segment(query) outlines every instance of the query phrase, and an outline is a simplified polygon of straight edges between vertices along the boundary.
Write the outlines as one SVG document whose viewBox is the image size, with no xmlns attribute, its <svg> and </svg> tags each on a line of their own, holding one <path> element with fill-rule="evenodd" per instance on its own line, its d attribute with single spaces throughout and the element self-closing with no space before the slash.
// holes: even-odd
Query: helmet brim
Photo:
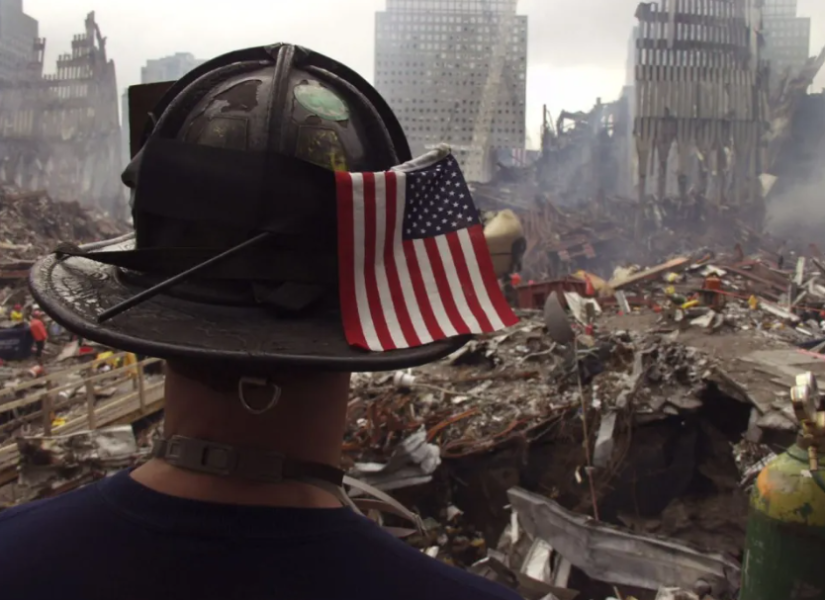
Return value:
<svg viewBox="0 0 825 600">
<path fill-rule="evenodd" d="M 101 324 L 97 323 L 97 315 L 137 294 L 141 289 L 123 282 L 114 267 L 80 257 L 59 259 L 53 254 L 38 261 L 31 269 L 29 281 L 32 292 L 43 311 L 65 328 L 87 339 L 118 349 L 159 358 L 220 362 L 257 370 L 298 367 L 335 371 L 383 371 L 416 366 L 438 360 L 461 348 L 472 336 L 460 336 L 414 348 L 376 353 L 351 347 L 346 341 L 340 314 L 335 311 L 295 318 L 280 317 L 263 308 L 206 304 L 160 294 Z M 134 235 L 130 235 L 81 247 L 88 251 L 131 250 L 134 246 Z"/>
</svg>

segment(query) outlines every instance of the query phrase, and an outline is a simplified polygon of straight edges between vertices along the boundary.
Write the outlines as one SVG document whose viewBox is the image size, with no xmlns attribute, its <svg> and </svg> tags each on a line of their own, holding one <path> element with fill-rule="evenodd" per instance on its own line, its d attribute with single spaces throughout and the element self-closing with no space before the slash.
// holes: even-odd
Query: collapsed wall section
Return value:
<svg viewBox="0 0 825 600">
<path fill-rule="evenodd" d="M 658 3 L 640 3 L 636 14 L 640 27 L 635 61 L 636 107 L 634 131 L 638 156 L 639 199 L 646 200 L 648 175 L 656 177 L 655 196 L 660 199 L 673 191 L 684 197 L 690 187 L 718 203 L 746 204 L 758 198 L 760 136 L 766 123 L 764 73 L 759 63 L 758 36 L 761 11 L 752 0 L 662 0 Z"/>
<path fill-rule="evenodd" d="M 53 199 L 68 201 L 77 200 L 85 207 L 102 209 L 120 217 L 126 206 L 123 187 L 119 179 L 121 167 L 117 88 L 114 62 L 106 57 L 106 43 L 92 12 L 86 16 L 85 32 L 74 36 L 71 52 L 58 57 L 56 74 L 43 75 L 43 54 L 45 39 L 37 40 L 33 63 L 27 67 L 27 75 L 14 82 L 0 82 L 0 179 L 26 189 L 47 191 Z"/>
</svg>

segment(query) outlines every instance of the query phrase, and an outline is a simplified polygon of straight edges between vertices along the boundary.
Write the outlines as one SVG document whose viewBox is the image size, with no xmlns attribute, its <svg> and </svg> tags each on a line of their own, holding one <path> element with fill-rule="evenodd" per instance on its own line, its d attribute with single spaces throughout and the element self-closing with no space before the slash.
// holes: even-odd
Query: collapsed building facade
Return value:
<svg viewBox="0 0 825 600">
<path fill-rule="evenodd" d="M 84 33 L 73 36 L 71 53 L 59 55 L 55 74 L 44 74 L 45 38 L 36 39 L 31 62 L 20 68 L 26 70 L 14 81 L 0 81 L 0 179 L 23 189 L 46 191 L 55 200 L 78 201 L 86 207 L 100 209 L 119 216 L 125 209 L 124 193 L 119 177 L 121 166 L 117 87 L 114 62 L 107 57 L 106 42 L 92 12 L 86 16 Z"/>
<path fill-rule="evenodd" d="M 795 73 L 774 74 L 762 56 L 761 9 L 751 0 L 720 0 L 712 2 L 663 1 L 639 4 L 632 42 L 632 72 L 619 100 L 605 103 L 598 99 L 590 111 L 562 112 L 555 121 L 545 112 L 541 157 L 525 169 L 499 165 L 494 182 L 474 186 L 478 203 L 485 209 L 511 208 L 521 216 L 528 242 L 522 275 L 535 280 L 558 278 L 582 268 L 609 277 L 617 264 L 658 262 L 661 257 L 703 247 L 728 249 L 739 243 L 747 253 L 760 249 L 780 253 L 787 244 L 764 233 L 767 229 L 782 236 L 771 213 L 785 208 L 789 191 L 798 195 L 798 185 L 821 171 L 817 156 L 822 136 L 816 133 L 818 102 L 806 92 L 825 61 L 825 52 L 810 59 Z"/>
<path fill-rule="evenodd" d="M 692 5 L 674 0 L 663 0 L 661 4 L 640 4 L 636 15 L 640 23 L 640 36 L 637 47 L 634 133 L 638 152 L 638 200 L 643 203 L 648 197 L 648 176 L 655 176 L 654 195 L 660 200 L 673 193 L 684 199 L 690 190 L 719 204 L 750 205 L 759 200 L 760 194 L 756 184 L 761 168 L 759 157 L 760 141 L 767 119 L 764 73 L 759 62 L 759 9 L 751 8 L 749 0 L 730 0 Z M 675 166 L 675 177 L 670 177 L 671 165 Z"/>
</svg>

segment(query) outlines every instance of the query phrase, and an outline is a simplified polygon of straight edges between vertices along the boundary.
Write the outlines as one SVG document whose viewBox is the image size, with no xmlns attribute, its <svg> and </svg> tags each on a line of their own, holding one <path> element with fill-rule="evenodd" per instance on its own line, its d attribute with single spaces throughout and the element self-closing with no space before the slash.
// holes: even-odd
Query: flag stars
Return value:
<svg viewBox="0 0 825 600">
<path fill-rule="evenodd" d="M 473 205 L 471 195 L 454 157 L 448 157 L 434 164 L 407 175 L 407 203 L 402 230 L 406 239 L 424 238 L 444 235 L 478 223 L 478 213 Z"/>
</svg>

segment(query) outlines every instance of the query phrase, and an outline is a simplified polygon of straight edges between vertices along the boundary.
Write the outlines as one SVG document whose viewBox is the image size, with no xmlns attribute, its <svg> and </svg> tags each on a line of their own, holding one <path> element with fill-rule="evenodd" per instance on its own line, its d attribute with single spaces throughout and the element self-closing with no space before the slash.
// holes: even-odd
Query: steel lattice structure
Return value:
<svg viewBox="0 0 825 600">
<path fill-rule="evenodd" d="M 0 83 L 0 179 L 30 190 L 45 189 L 54 199 L 79 201 L 84 206 L 99 208 L 119 214 L 126 210 L 124 189 L 119 179 L 122 170 L 117 88 L 114 62 L 107 58 L 106 43 L 94 18 L 94 13 L 90 13 L 85 20 L 85 33 L 73 36 L 71 52 L 58 57 L 56 73 L 43 75 L 43 55 L 45 40 L 37 40 L 33 59 L 18 81 Z"/>
<path fill-rule="evenodd" d="M 719 203 L 742 204 L 759 198 L 758 186 L 760 144 L 767 120 L 764 70 L 760 64 L 758 26 L 761 20 L 761 0 L 663 0 L 659 3 L 640 4 L 636 14 L 640 29 L 636 44 L 636 104 L 634 128 L 638 158 L 639 200 L 646 201 L 648 174 L 657 176 L 655 195 L 661 199 L 674 189 L 682 197 L 691 188 Z"/>
</svg>

